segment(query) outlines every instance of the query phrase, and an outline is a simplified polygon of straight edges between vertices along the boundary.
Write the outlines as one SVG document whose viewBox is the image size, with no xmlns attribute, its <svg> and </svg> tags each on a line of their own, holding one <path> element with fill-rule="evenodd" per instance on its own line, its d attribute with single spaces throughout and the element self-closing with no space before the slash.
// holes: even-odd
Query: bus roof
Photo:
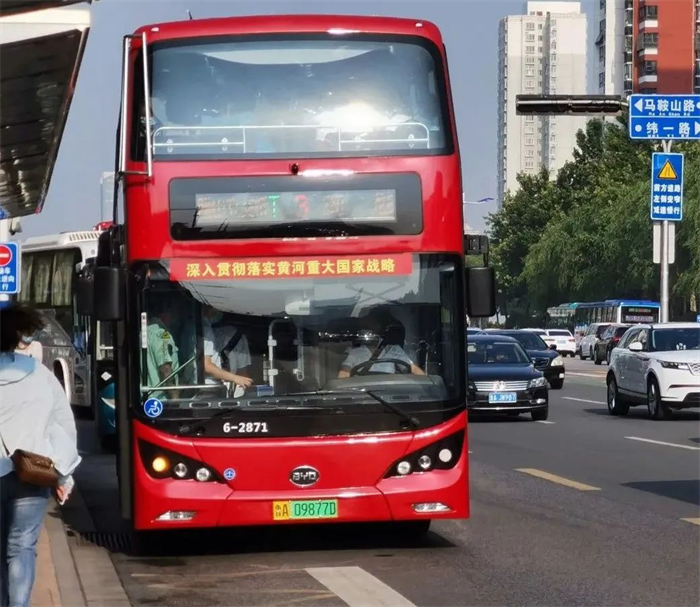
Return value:
<svg viewBox="0 0 700 607">
<path fill-rule="evenodd" d="M 101 232 L 98 230 L 86 230 L 84 231 L 64 232 L 58 234 L 34 237 L 28 238 L 21 243 L 22 251 L 26 252 L 43 251 L 70 248 L 79 248 L 83 254 L 83 259 L 96 256 L 98 238 Z"/>
<path fill-rule="evenodd" d="M 273 15 L 198 19 L 147 25 L 136 30 L 136 34 L 146 33 L 150 41 L 206 36 L 242 35 L 325 33 L 340 35 L 347 34 L 391 34 L 421 36 L 440 43 L 441 36 L 437 27 L 432 22 L 416 19 L 347 15 Z"/>
</svg>

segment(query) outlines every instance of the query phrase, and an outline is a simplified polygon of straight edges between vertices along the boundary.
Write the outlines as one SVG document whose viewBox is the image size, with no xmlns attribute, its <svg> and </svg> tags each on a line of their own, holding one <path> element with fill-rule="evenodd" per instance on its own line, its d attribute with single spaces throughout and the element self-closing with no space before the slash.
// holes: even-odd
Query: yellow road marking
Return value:
<svg viewBox="0 0 700 607">
<path fill-rule="evenodd" d="M 700 526 L 700 518 L 682 518 L 681 520 Z"/>
<path fill-rule="evenodd" d="M 516 469 L 516 471 L 531 475 L 543 479 L 575 489 L 582 491 L 597 491 L 601 490 L 600 488 L 584 484 L 537 469 L 527 468 Z"/>
</svg>

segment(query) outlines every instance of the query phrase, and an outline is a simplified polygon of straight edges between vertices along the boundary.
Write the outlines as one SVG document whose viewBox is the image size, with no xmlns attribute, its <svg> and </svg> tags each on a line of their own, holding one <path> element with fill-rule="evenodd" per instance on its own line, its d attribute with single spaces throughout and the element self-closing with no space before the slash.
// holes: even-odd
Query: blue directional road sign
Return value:
<svg viewBox="0 0 700 607">
<path fill-rule="evenodd" d="M 651 201 L 651 219 L 655 221 L 680 221 L 682 217 L 683 185 L 683 169 L 684 159 L 683 154 L 675 153 L 653 153 L 652 158 Z"/>
<path fill-rule="evenodd" d="M 648 95 L 634 94 L 629 97 L 629 135 L 631 139 L 648 139 L 656 140 L 660 139 L 675 140 L 700 139 L 700 95 Z"/>
<path fill-rule="evenodd" d="M 0 243 L 0 294 L 16 294 L 20 292 L 21 266 L 20 249 L 18 243 L 14 242 L 7 242 L 5 243 Z"/>
</svg>

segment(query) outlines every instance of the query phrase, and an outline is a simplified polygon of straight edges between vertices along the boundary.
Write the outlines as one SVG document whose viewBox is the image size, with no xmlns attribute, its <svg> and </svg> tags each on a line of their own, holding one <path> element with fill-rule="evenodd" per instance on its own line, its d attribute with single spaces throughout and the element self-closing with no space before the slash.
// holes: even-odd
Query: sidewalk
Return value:
<svg viewBox="0 0 700 607">
<path fill-rule="evenodd" d="M 48 533 L 45 526 L 43 526 L 39 540 L 37 551 L 37 560 L 36 581 L 33 590 L 31 603 L 31 607 L 63 607 L 59 592 Z"/>
<path fill-rule="evenodd" d="M 91 543 L 77 541 L 82 533 L 94 531 L 94 524 L 76 486 L 71 498 L 62 511 L 55 501 L 51 500 L 37 546 L 37 570 L 30 607 L 129 607 L 129 602 L 107 551 Z"/>
</svg>

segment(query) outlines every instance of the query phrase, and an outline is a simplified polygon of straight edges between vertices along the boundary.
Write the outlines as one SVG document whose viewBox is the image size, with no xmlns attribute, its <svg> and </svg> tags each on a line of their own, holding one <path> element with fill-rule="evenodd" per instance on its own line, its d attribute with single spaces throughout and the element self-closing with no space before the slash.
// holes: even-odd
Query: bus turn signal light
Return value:
<svg viewBox="0 0 700 607">
<path fill-rule="evenodd" d="M 165 472 L 169 469 L 170 465 L 168 459 L 162 456 L 158 456 L 153 459 L 151 464 L 152 468 L 156 473 L 161 474 Z"/>
</svg>

